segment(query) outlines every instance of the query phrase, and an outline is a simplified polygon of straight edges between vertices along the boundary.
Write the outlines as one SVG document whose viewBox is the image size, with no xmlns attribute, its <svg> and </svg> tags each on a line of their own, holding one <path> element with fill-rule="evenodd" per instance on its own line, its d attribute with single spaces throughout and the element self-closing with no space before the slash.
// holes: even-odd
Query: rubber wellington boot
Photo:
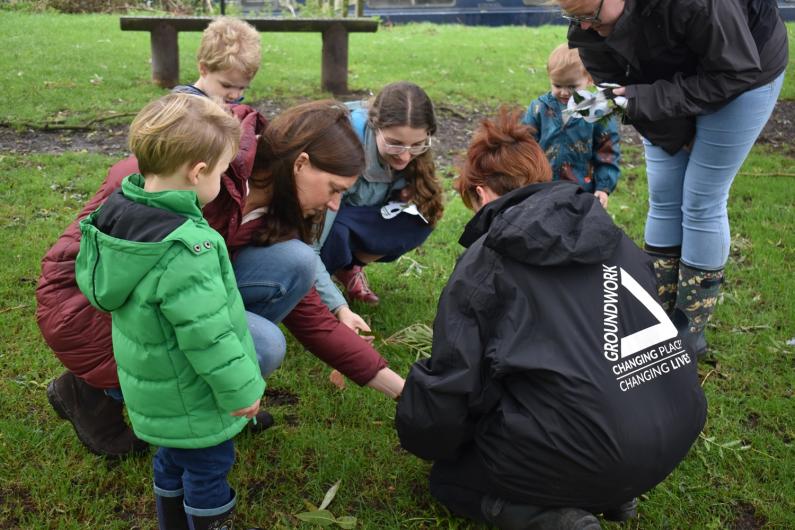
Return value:
<svg viewBox="0 0 795 530">
<path fill-rule="evenodd" d="M 235 507 L 232 501 L 232 506 L 227 510 L 222 513 L 214 515 L 197 515 L 189 512 L 194 511 L 189 508 L 186 509 L 189 526 L 189 530 L 234 530 L 233 514 Z M 251 528 L 247 530 L 262 530 L 258 528 Z M 235 495 L 233 489 L 233 496 Z"/>
<path fill-rule="evenodd" d="M 164 491 L 160 490 L 162 494 L 155 494 L 159 530 L 189 530 L 188 521 L 184 508 L 184 499 L 183 490 L 175 491 Z"/>
<path fill-rule="evenodd" d="M 715 309 L 718 299 L 721 286 L 724 280 L 724 270 L 708 271 L 694 268 L 681 263 L 679 269 L 679 281 L 676 305 L 672 321 L 698 358 L 702 358 L 707 354 L 708 346 L 705 336 L 705 329 L 708 321 Z"/>
<path fill-rule="evenodd" d="M 72 373 L 67 371 L 48 385 L 47 396 L 51 405 L 60 417 L 71 422 L 78 438 L 87 449 L 95 454 L 112 457 L 121 457 L 133 454 L 140 454 L 148 451 L 149 445 L 136 437 L 132 430 L 126 423 L 123 416 L 123 405 L 118 401 L 106 395 L 104 391 L 92 387 Z"/>
<path fill-rule="evenodd" d="M 598 519 L 590 512 L 576 508 L 546 508 L 537 506 L 517 504 L 498 498 L 486 494 L 481 503 L 481 511 L 486 521 L 502 530 L 601 530 Z"/>
<path fill-rule="evenodd" d="M 669 316 L 673 313 L 676 301 L 679 271 L 681 247 L 675 247 L 663 248 L 646 245 L 643 250 L 654 259 L 653 265 L 655 274 L 657 281 L 658 294 L 661 304 L 665 311 Z"/>
</svg>

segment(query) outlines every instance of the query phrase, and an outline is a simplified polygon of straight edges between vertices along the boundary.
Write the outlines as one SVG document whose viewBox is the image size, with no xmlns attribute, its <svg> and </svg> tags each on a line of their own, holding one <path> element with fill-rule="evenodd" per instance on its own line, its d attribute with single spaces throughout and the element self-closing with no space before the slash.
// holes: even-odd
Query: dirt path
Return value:
<svg viewBox="0 0 795 530">
<path fill-rule="evenodd" d="M 48 132 L 31 130 L 20 132 L 7 128 L 0 127 L 0 154 L 21 154 L 44 153 L 50 154 L 85 151 L 123 157 L 127 154 L 126 140 L 127 126 L 117 125 L 86 131 L 60 131 Z M 439 167 L 443 168 L 451 164 L 454 159 L 465 151 L 474 129 L 482 118 L 491 114 L 491 109 L 470 111 L 463 108 L 442 104 L 437 107 L 438 121 L 438 130 L 435 140 L 435 150 Z M 770 145 L 783 154 L 795 157 L 795 101 L 781 101 L 757 142 Z M 284 109 L 283 105 L 279 102 L 264 100 L 253 105 L 270 119 Z M 639 145 L 640 139 L 632 127 L 622 127 L 622 142 L 631 145 Z"/>
</svg>

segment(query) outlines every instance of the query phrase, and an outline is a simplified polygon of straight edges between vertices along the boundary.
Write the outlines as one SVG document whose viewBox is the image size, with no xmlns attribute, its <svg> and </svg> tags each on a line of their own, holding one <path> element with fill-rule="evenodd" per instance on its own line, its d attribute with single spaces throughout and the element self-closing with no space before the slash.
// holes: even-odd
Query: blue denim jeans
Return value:
<svg viewBox="0 0 795 530">
<path fill-rule="evenodd" d="M 672 247 L 681 246 L 683 262 L 692 267 L 705 270 L 718 270 L 723 268 L 728 258 L 730 247 L 730 235 L 727 206 L 731 184 L 771 114 L 782 86 L 784 73 L 769 84 L 746 92 L 715 112 L 697 117 L 695 138 L 690 152 L 683 149 L 673 156 L 644 140 L 649 192 L 649 208 L 644 237 L 647 244 L 656 247 Z"/>
<path fill-rule="evenodd" d="M 247 313 L 248 328 L 252 336 L 262 375 L 266 377 L 278 368 L 282 362 L 286 351 L 286 342 L 283 334 L 277 323 L 281 321 L 309 291 L 315 280 L 316 254 L 311 247 L 297 240 L 290 240 L 266 247 L 256 246 L 246 247 L 238 253 L 233 264 L 238 285 Z M 123 401 L 121 389 L 105 389 L 107 395 L 119 401 Z"/>
<path fill-rule="evenodd" d="M 276 324 L 282 320 L 310 290 L 315 280 L 315 265 L 317 258 L 313 249 L 301 241 L 289 240 L 269 246 L 249 246 L 238 252 L 233 263 L 236 279 L 247 313 L 248 322 L 263 375 L 268 375 L 280 365 L 284 357 L 286 346 L 284 336 Z"/>
<path fill-rule="evenodd" d="M 173 497 L 183 493 L 186 513 L 201 516 L 210 516 L 224 513 L 234 506 L 235 500 L 233 492 L 226 479 L 235 459 L 234 445 L 232 439 L 212 447 L 197 449 L 181 449 L 162 447 L 158 449 L 153 460 L 155 494 L 166 497 Z"/>
</svg>

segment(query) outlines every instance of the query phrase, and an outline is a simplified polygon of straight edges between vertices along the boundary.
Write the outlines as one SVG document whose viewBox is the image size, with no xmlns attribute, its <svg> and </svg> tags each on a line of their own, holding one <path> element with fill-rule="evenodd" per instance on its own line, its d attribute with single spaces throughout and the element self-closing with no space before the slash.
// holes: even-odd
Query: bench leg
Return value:
<svg viewBox="0 0 795 530">
<path fill-rule="evenodd" d="M 160 24 L 150 31 L 150 36 L 152 64 L 152 79 L 158 85 L 165 88 L 172 88 L 178 84 L 179 78 L 179 61 L 177 32 L 175 28 L 168 24 Z"/>
<path fill-rule="evenodd" d="M 334 94 L 344 94 L 348 92 L 347 82 L 348 72 L 348 33 L 342 24 L 335 24 L 322 32 L 321 88 Z"/>
</svg>

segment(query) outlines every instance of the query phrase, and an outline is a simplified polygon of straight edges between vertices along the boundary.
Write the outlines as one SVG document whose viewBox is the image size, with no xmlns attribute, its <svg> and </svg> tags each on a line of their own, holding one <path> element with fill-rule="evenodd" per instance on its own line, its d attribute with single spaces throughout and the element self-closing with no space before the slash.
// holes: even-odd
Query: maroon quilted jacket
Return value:
<svg viewBox="0 0 795 530">
<path fill-rule="evenodd" d="M 79 221 L 97 208 L 118 187 L 125 176 L 138 172 L 137 159 L 130 157 L 115 164 L 97 192 L 59 238 L 42 260 L 42 272 L 36 292 L 37 304 L 37 321 L 45 340 L 66 368 L 97 388 L 115 388 L 119 386 L 112 349 L 110 315 L 94 309 L 77 287 L 74 268 L 80 240 Z M 285 319 L 284 324 L 305 347 L 322 360 L 361 385 L 371 380 L 387 363 L 369 344 L 336 319 L 322 302 L 316 290 L 312 289 Z M 218 197 L 204 208 L 204 214 L 211 226 L 223 235 L 231 252 L 250 242 L 252 233 L 257 227 L 256 223 L 240 224 L 246 193 L 246 182 L 252 170 L 258 135 L 268 123 L 261 114 L 246 105 L 237 105 L 232 110 L 241 121 L 243 130 L 239 153 L 222 178 L 222 188 Z"/>
</svg>

